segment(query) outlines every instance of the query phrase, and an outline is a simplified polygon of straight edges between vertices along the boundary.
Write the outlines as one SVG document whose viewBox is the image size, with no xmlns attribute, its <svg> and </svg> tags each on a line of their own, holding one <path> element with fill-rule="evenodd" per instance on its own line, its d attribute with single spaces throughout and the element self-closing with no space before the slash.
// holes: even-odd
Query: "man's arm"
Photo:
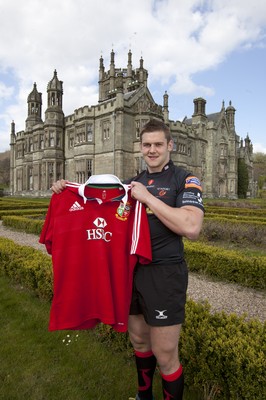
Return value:
<svg viewBox="0 0 266 400">
<path fill-rule="evenodd" d="M 154 196 L 147 190 L 145 186 L 138 182 L 133 181 L 131 184 L 131 193 L 134 198 L 145 204 L 164 225 L 177 234 L 185 237 L 191 240 L 196 240 L 200 233 L 202 227 L 204 212 L 200 209 L 194 206 L 184 206 L 180 208 L 177 208 L 169 206 Z"/>
</svg>

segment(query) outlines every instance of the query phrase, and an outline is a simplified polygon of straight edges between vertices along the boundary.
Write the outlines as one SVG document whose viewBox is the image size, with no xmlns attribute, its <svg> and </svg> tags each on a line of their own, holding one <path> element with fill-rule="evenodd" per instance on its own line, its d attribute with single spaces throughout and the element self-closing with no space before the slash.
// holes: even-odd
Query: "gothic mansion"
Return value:
<svg viewBox="0 0 266 400">
<path fill-rule="evenodd" d="M 242 142 L 235 130 L 235 109 L 231 103 L 226 107 L 222 104 L 221 110 L 212 114 L 206 114 L 206 100 L 202 98 L 194 98 L 194 111 L 191 118 L 186 118 L 182 121 L 174 121 L 169 118 L 167 91 L 163 97 L 163 105 L 156 104 L 148 87 L 148 71 L 144 68 L 142 57 L 138 68 L 132 69 L 132 54 L 129 50 L 127 68 L 115 68 L 115 55 L 112 50 L 109 71 L 105 70 L 103 58 L 99 61 L 99 104 L 77 108 L 71 115 L 65 116 L 63 110 L 63 82 L 59 80 L 56 70 L 47 87 L 47 107 L 42 120 L 42 94 L 37 91 L 36 83 L 27 99 L 28 107 L 25 131 L 15 132 L 15 122 L 11 123 L 11 194 L 16 195 L 49 195 L 52 182 L 61 178 L 82 183 L 92 174 L 108 173 L 117 175 L 121 179 L 132 177 L 145 168 L 139 149 L 139 136 L 142 126 L 151 118 L 160 119 L 170 126 L 174 142 L 174 149 L 171 156 L 174 163 L 191 171 L 201 179 L 203 187 L 204 197 L 214 198 L 219 197 L 237 198 L 238 176 L 238 160 L 243 159 L 248 167 L 250 182 L 250 196 L 255 195 L 252 191 L 253 184 L 252 145 L 248 137 Z"/>
</svg>

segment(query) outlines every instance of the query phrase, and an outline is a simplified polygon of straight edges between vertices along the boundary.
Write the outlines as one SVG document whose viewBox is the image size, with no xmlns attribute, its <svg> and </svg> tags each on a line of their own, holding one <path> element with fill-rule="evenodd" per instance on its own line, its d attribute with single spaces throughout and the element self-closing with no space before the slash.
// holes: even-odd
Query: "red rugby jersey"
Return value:
<svg viewBox="0 0 266 400">
<path fill-rule="evenodd" d="M 117 177 L 109 175 L 94 175 L 85 185 L 72 184 L 59 194 L 53 194 L 50 203 L 40 238 L 40 243 L 45 244 L 48 252 L 52 255 L 53 271 L 53 287 L 54 293 L 50 313 L 49 330 L 75 329 L 76 330 L 93 328 L 97 324 L 101 322 L 112 326 L 116 330 L 122 332 L 126 331 L 132 290 L 133 271 L 137 261 L 144 264 L 151 261 L 151 248 L 149 227 L 145 207 L 140 203 L 131 198 L 129 186 L 121 183 Z"/>
</svg>

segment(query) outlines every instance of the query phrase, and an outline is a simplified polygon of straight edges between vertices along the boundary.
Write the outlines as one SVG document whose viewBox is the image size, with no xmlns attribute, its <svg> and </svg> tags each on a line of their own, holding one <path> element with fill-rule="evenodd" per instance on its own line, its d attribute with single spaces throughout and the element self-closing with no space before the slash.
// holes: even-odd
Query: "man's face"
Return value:
<svg viewBox="0 0 266 400">
<path fill-rule="evenodd" d="M 149 172 L 160 172 L 170 159 L 170 153 L 173 148 L 173 143 L 171 139 L 168 144 L 163 131 L 155 131 L 153 132 L 147 132 L 142 135 L 142 142 L 140 143 L 140 147 L 144 160 L 148 167 Z"/>
</svg>

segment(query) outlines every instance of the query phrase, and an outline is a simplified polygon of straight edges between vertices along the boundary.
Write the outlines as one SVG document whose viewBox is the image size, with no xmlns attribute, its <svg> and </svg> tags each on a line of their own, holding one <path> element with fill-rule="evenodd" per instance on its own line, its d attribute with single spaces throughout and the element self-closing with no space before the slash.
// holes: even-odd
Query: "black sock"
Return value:
<svg viewBox="0 0 266 400">
<path fill-rule="evenodd" d="M 156 359 L 152 352 L 153 351 L 144 352 L 140 352 L 135 350 L 135 357 L 138 376 L 138 395 L 140 400 L 153 400 L 152 389 L 152 385 L 153 377 L 156 367 Z"/>
<path fill-rule="evenodd" d="M 168 375 L 165 375 L 161 373 L 162 378 L 162 382 L 164 399 L 167 400 L 182 400 L 183 396 L 184 384 L 184 377 L 182 368 L 181 364 L 177 371 L 172 374 Z"/>
</svg>

